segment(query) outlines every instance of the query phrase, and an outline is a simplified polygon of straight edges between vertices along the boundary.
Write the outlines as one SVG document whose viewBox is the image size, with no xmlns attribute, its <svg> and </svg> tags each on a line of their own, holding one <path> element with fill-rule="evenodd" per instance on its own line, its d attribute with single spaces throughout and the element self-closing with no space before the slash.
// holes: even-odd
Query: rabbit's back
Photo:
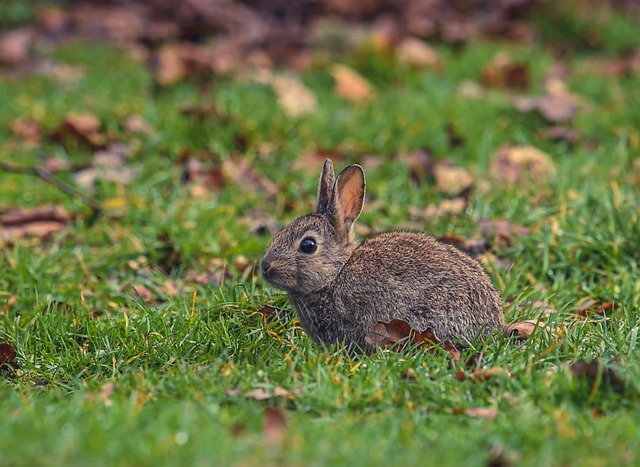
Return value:
<svg viewBox="0 0 640 467">
<path fill-rule="evenodd" d="M 406 232 L 390 232 L 371 237 L 363 242 L 344 266 L 335 283 L 334 298 L 346 315 L 358 320 L 360 324 L 357 329 L 371 329 L 377 321 L 389 321 L 393 319 L 403 319 L 415 329 L 421 331 L 431 327 L 439 338 L 455 340 L 467 345 L 479 337 L 484 337 L 493 329 L 503 324 L 501 299 L 490 280 L 477 261 L 450 245 L 439 242 L 432 237 L 420 233 Z M 366 334 L 352 337 L 362 343 Z"/>
</svg>

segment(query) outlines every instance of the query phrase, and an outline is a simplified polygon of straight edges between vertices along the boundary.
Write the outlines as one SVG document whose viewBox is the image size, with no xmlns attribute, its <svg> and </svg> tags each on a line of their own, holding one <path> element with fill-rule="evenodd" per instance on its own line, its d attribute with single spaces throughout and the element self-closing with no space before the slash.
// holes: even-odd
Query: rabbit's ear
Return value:
<svg viewBox="0 0 640 467">
<path fill-rule="evenodd" d="M 316 213 L 319 214 L 329 214 L 332 210 L 333 212 L 335 176 L 334 168 L 331 159 L 326 159 L 324 163 L 322 173 L 319 182 Z"/>
<path fill-rule="evenodd" d="M 351 236 L 353 224 L 359 216 L 363 207 L 366 185 L 364 172 L 361 166 L 354 164 L 343 169 L 337 178 L 334 196 L 335 196 L 335 202 L 334 219 L 336 227 L 344 229 L 349 236 Z"/>
</svg>

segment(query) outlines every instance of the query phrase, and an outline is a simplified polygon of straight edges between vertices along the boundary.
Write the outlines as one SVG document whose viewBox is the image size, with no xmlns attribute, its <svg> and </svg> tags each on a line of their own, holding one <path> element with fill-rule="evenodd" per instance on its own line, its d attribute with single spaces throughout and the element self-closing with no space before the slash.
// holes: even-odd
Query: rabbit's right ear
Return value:
<svg viewBox="0 0 640 467">
<path fill-rule="evenodd" d="M 364 201 L 366 184 L 364 171 L 361 166 L 354 164 L 343 169 L 337 178 L 334 194 L 335 204 L 333 215 L 335 228 L 342 230 L 351 240 L 353 232 L 353 224 L 359 216 L 362 210 Z"/>
<path fill-rule="evenodd" d="M 322 173 L 319 182 L 316 213 L 319 214 L 330 214 L 334 208 L 334 194 L 335 176 L 334 167 L 331 159 L 326 159 L 324 163 Z"/>
</svg>

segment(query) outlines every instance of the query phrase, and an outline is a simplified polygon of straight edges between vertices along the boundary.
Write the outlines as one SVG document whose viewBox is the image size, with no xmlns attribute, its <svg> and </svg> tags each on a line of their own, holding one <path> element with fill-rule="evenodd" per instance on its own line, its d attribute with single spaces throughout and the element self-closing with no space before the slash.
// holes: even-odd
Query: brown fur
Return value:
<svg viewBox="0 0 640 467">
<path fill-rule="evenodd" d="M 500 296 L 478 262 L 459 250 L 422 233 L 404 232 L 388 232 L 374 236 L 359 244 L 353 239 L 353 224 L 362 210 L 365 190 L 364 172 L 360 166 L 354 165 L 345 168 L 335 180 L 332 162 L 327 159 L 321 176 L 316 213 L 296 219 L 275 236 L 262 261 L 263 277 L 270 283 L 288 292 L 303 327 L 313 339 L 327 345 L 341 343 L 350 346 L 355 345 L 366 351 L 372 350 L 365 341 L 366 336 L 378 321 L 404 320 L 414 329 L 421 331 L 431 327 L 440 339 L 449 339 L 466 347 L 478 339 L 485 339 L 492 330 L 501 328 L 504 324 Z M 312 254 L 301 252 L 300 245 L 303 238 L 313 238 L 317 243 L 317 250 Z"/>
</svg>

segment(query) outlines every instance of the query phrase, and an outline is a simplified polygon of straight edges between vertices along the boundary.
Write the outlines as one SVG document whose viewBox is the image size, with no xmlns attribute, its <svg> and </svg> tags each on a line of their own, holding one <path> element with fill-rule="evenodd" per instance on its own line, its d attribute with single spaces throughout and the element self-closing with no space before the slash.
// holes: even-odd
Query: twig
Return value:
<svg viewBox="0 0 640 467">
<path fill-rule="evenodd" d="M 33 175 L 49 183 L 65 193 L 80 200 L 81 202 L 99 212 L 103 210 L 102 206 L 98 201 L 82 192 L 70 185 L 56 178 L 50 171 L 37 167 L 19 166 L 0 161 L 0 170 L 4 172 L 31 175 Z"/>
</svg>

